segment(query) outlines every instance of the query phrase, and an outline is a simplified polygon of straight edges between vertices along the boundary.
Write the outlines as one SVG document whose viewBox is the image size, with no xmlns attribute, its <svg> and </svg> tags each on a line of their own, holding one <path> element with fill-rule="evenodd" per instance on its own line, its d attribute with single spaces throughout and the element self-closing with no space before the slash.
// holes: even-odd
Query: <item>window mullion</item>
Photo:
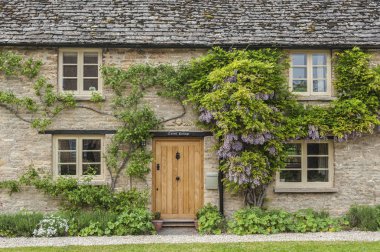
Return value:
<svg viewBox="0 0 380 252">
<path fill-rule="evenodd" d="M 307 77 L 308 89 L 308 93 L 310 96 L 313 92 L 313 85 L 312 64 L 312 54 L 308 53 L 307 56 Z"/>
<path fill-rule="evenodd" d="M 83 92 L 83 72 L 84 64 L 83 66 L 84 60 L 83 55 L 84 55 L 82 50 L 78 51 L 78 72 L 77 70 L 78 76 L 78 90 L 79 94 L 82 94 Z"/>
<path fill-rule="evenodd" d="M 80 138 L 78 136 L 77 141 L 78 150 L 77 153 L 77 159 L 78 161 L 77 160 L 78 166 L 77 171 L 78 177 L 82 176 L 82 142 Z"/>
<path fill-rule="evenodd" d="M 307 183 L 307 143 L 303 142 L 301 146 L 302 146 L 302 159 L 301 163 L 302 171 L 301 175 L 302 177 L 302 183 L 306 185 Z"/>
</svg>

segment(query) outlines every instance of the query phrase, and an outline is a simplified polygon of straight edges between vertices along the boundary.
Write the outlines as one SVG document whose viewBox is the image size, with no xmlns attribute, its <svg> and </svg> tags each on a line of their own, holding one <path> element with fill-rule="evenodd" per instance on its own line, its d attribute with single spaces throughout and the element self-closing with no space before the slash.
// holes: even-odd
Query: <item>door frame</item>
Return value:
<svg viewBox="0 0 380 252">
<path fill-rule="evenodd" d="M 174 141 L 172 142 L 181 141 L 188 141 L 195 140 L 200 141 L 201 145 L 201 163 L 200 176 L 202 180 L 201 183 L 200 193 L 199 198 L 200 196 L 201 206 L 205 205 L 204 204 L 204 138 L 202 137 L 178 137 L 174 136 L 172 137 L 153 137 L 152 142 L 152 151 L 153 155 L 152 168 L 152 186 L 151 191 L 152 189 L 151 203 L 152 201 L 151 207 L 153 212 L 156 212 L 156 142 L 164 140 L 165 141 Z M 174 217 L 170 219 L 178 219 Z M 180 219 L 187 219 L 185 218 L 177 218 Z"/>
</svg>

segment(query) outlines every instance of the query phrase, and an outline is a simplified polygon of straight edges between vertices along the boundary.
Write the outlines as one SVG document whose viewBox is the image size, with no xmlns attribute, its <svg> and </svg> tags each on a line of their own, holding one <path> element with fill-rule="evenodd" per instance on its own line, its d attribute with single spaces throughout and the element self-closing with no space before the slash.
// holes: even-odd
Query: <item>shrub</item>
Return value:
<svg viewBox="0 0 380 252">
<path fill-rule="evenodd" d="M 209 203 L 203 207 L 197 212 L 198 226 L 198 232 L 201 234 L 221 234 L 224 228 L 224 219 L 216 206 L 213 206 Z"/>
<path fill-rule="evenodd" d="M 268 234 L 282 232 L 309 232 L 332 231 L 340 231 L 342 223 L 340 218 L 331 218 L 327 213 L 321 212 L 316 212 L 310 209 L 302 210 L 292 213 L 281 210 L 277 210 L 265 211 L 259 208 L 244 208 L 235 212 L 228 224 L 228 232 L 240 235 L 251 234 Z"/>
<path fill-rule="evenodd" d="M 376 206 L 355 205 L 350 208 L 350 209 L 346 216 L 349 222 L 350 227 L 368 231 L 375 231 L 380 230 L 380 205 Z"/>
<path fill-rule="evenodd" d="M 55 216 L 51 215 L 43 218 L 38 224 L 36 228 L 33 232 L 33 235 L 37 237 L 46 237 L 63 236 L 67 235 L 68 229 L 69 228 L 67 220 L 59 216 Z"/>
<path fill-rule="evenodd" d="M 108 222 L 115 222 L 117 218 L 118 214 L 114 212 L 108 211 L 102 211 L 98 210 L 96 211 L 68 211 L 60 213 L 60 217 L 61 216 L 68 219 L 69 228 L 68 233 L 70 236 L 83 235 L 86 233 L 91 233 L 89 230 L 93 229 L 98 226 L 103 232 L 107 228 Z M 87 234 L 90 235 L 96 235 L 94 230 L 94 234 Z M 85 229 L 88 231 L 81 231 Z M 96 227 L 95 225 L 96 222 Z"/>
<path fill-rule="evenodd" d="M 118 216 L 117 220 L 114 222 L 109 222 L 108 227 L 105 231 L 105 235 L 135 235 L 152 234 L 154 231 L 154 227 L 152 223 L 152 215 L 150 211 L 144 208 L 133 208 L 127 210 Z"/>
<path fill-rule="evenodd" d="M 0 214 L 0 236 L 12 237 L 13 236 L 20 236 L 29 237 L 33 235 L 33 232 L 37 225 L 43 218 L 43 214 L 41 213 L 20 212 L 15 214 Z"/>
</svg>

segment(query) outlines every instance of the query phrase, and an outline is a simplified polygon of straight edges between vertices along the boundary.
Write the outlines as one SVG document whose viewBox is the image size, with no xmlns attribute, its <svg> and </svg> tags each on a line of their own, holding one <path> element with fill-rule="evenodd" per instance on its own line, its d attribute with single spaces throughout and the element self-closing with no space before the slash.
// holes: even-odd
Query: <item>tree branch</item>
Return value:
<svg viewBox="0 0 380 252">
<path fill-rule="evenodd" d="M 19 115 L 18 111 L 15 109 L 3 104 L 0 104 L 0 107 L 2 107 L 8 110 L 14 114 L 17 118 L 23 121 L 28 123 L 32 123 L 32 121 L 30 120 L 28 120 Z"/>
<path fill-rule="evenodd" d="M 95 108 L 80 104 L 78 104 L 74 107 L 79 108 L 81 108 L 90 110 L 95 112 L 99 114 L 111 116 L 115 116 L 111 113 L 109 113 L 96 109 Z"/>
<path fill-rule="evenodd" d="M 181 101 L 180 104 L 182 107 L 182 113 L 180 115 L 170 118 L 160 121 L 160 123 L 164 123 L 172 120 L 178 119 L 184 116 L 185 114 L 186 116 L 187 111 L 185 106 L 184 106 Z"/>
</svg>

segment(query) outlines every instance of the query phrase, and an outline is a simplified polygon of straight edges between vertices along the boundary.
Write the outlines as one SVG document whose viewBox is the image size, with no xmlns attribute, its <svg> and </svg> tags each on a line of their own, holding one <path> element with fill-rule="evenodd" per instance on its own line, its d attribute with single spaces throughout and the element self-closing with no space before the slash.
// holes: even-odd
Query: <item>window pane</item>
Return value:
<svg viewBox="0 0 380 252">
<path fill-rule="evenodd" d="M 292 65 L 306 65 L 307 60 L 305 59 L 307 59 L 306 54 L 293 54 L 292 57 Z"/>
<path fill-rule="evenodd" d="M 100 164 L 95 164 L 87 165 L 89 164 L 84 164 L 82 167 L 83 171 L 83 175 L 101 175 L 101 168 Z"/>
<path fill-rule="evenodd" d="M 67 164 L 62 164 L 58 166 L 58 174 L 61 175 L 76 175 L 76 166 L 75 164 L 65 165 Z"/>
<path fill-rule="evenodd" d="M 321 79 L 326 78 L 327 68 L 325 67 L 313 67 L 313 78 L 316 79 Z"/>
<path fill-rule="evenodd" d="M 307 92 L 307 81 L 305 80 L 293 80 L 293 92 Z"/>
<path fill-rule="evenodd" d="M 285 146 L 285 150 L 287 155 L 301 155 L 301 144 L 286 144 Z"/>
<path fill-rule="evenodd" d="M 77 79 L 63 79 L 63 90 L 68 91 L 77 90 Z"/>
<path fill-rule="evenodd" d="M 327 63 L 327 56 L 324 54 L 313 54 L 312 57 L 313 65 L 326 65 Z"/>
<path fill-rule="evenodd" d="M 308 157 L 307 160 L 308 169 L 321 168 L 328 168 L 328 157 Z"/>
<path fill-rule="evenodd" d="M 65 65 L 67 66 L 63 66 L 63 77 L 77 77 L 77 66 L 69 65 Z"/>
<path fill-rule="evenodd" d="M 59 155 L 59 163 L 76 163 L 76 152 L 60 152 Z"/>
<path fill-rule="evenodd" d="M 286 168 L 291 169 L 301 169 L 301 157 L 288 157 L 286 163 Z"/>
<path fill-rule="evenodd" d="M 327 90 L 326 80 L 314 80 L 313 83 L 313 92 L 326 92 Z"/>
<path fill-rule="evenodd" d="M 101 157 L 101 153 L 99 152 L 83 152 L 82 155 L 82 159 L 84 163 L 95 163 L 100 162 Z"/>
<path fill-rule="evenodd" d="M 97 64 L 98 62 L 98 53 L 84 53 L 84 64 Z"/>
<path fill-rule="evenodd" d="M 280 172 L 280 182 L 301 182 L 301 171 L 292 171 L 284 170 Z"/>
<path fill-rule="evenodd" d="M 293 70 L 293 79 L 306 79 L 307 77 L 307 68 L 303 67 L 296 67 L 292 68 Z"/>
<path fill-rule="evenodd" d="M 101 140 L 99 139 L 83 139 L 83 150 L 100 150 L 101 146 Z"/>
<path fill-rule="evenodd" d="M 326 143 L 311 143 L 307 144 L 307 155 L 328 155 L 328 144 Z"/>
<path fill-rule="evenodd" d="M 84 86 L 84 90 L 89 91 L 97 91 L 98 89 L 98 79 L 84 79 L 83 82 Z"/>
<path fill-rule="evenodd" d="M 63 64 L 77 64 L 77 53 L 73 52 L 69 52 L 71 53 L 63 53 Z"/>
<path fill-rule="evenodd" d="M 310 182 L 328 182 L 328 170 L 310 170 L 312 171 L 308 171 L 307 176 L 307 181 Z"/>
<path fill-rule="evenodd" d="M 84 77 L 98 77 L 98 67 L 96 64 L 95 66 L 91 65 L 86 65 L 88 66 L 84 66 Z"/>
<path fill-rule="evenodd" d="M 59 139 L 58 142 L 58 149 L 61 150 L 76 150 L 76 139 Z"/>
</svg>

